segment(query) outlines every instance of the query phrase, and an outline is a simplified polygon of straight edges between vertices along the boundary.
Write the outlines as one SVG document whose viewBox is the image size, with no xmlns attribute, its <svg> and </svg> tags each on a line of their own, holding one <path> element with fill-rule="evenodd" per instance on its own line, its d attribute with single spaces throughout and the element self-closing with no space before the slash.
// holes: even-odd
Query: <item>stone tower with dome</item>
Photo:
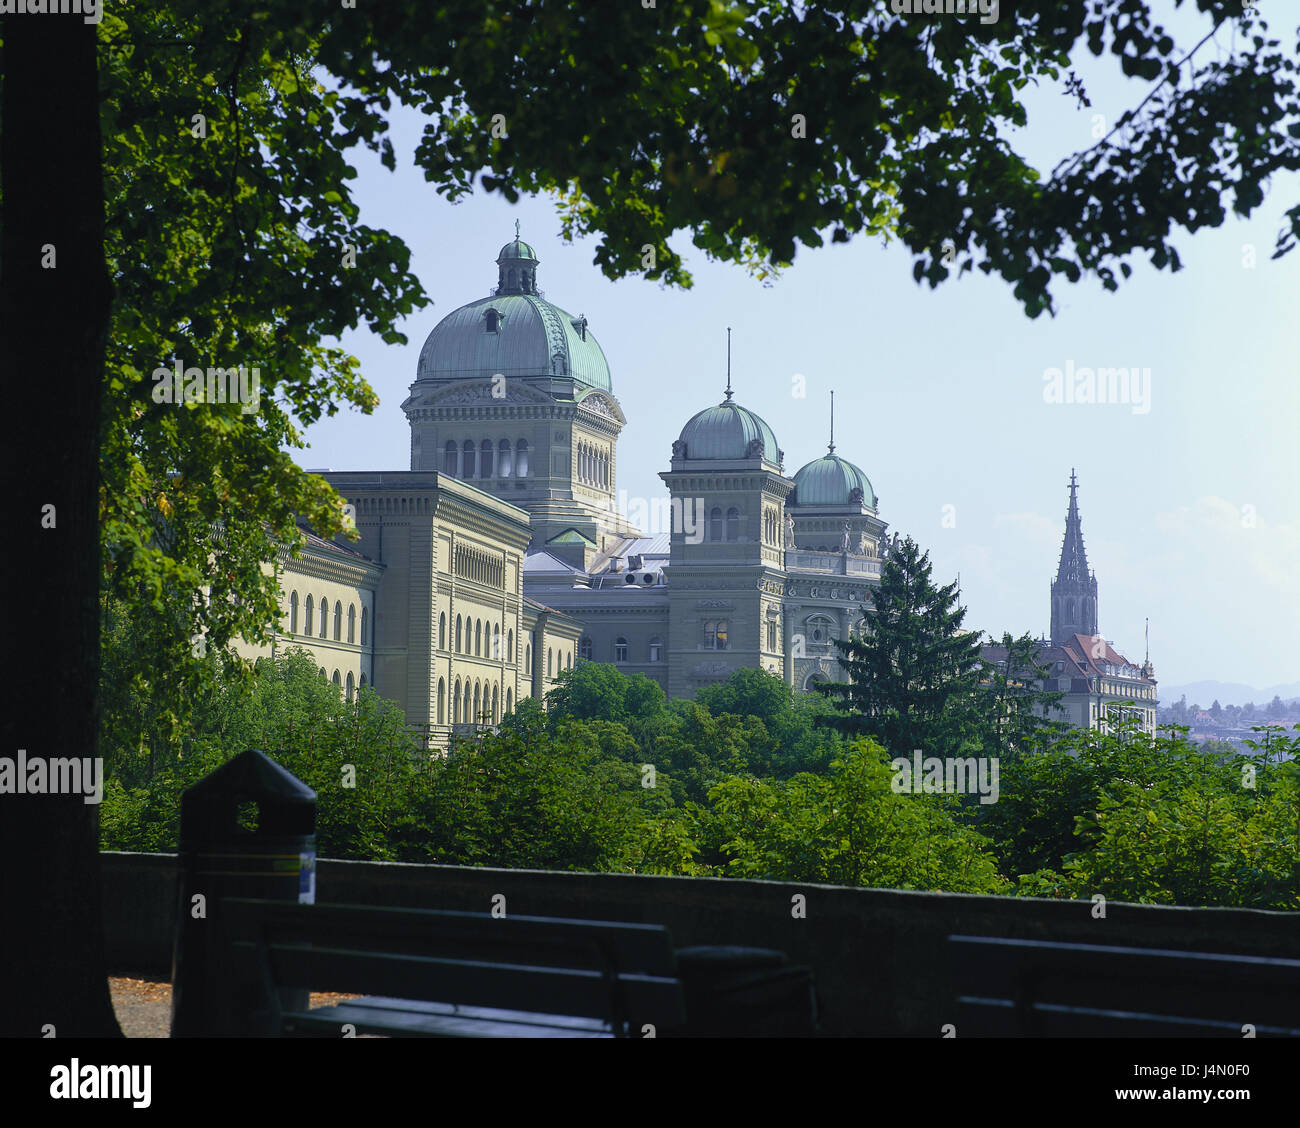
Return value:
<svg viewBox="0 0 1300 1128">
<path fill-rule="evenodd" d="M 471 301 L 444 317 L 430 332 L 422 348 L 410 394 L 402 406 L 411 427 L 411 470 L 435 471 L 460 479 L 530 512 L 534 545 L 582 568 L 618 540 L 640 534 L 616 513 L 617 439 L 626 421 L 613 390 L 608 363 L 583 314 L 573 315 L 548 301 L 538 287 L 538 256 L 517 234 L 497 255 L 497 283 L 487 296 Z"/>
</svg>

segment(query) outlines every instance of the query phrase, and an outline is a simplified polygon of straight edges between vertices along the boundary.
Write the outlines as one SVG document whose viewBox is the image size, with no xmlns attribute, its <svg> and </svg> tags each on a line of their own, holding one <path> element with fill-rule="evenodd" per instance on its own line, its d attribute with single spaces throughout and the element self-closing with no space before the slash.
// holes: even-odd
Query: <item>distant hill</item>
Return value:
<svg viewBox="0 0 1300 1128">
<path fill-rule="evenodd" d="M 1281 684 L 1261 689 L 1238 683 L 1228 683 L 1216 681 L 1201 681 L 1180 685 L 1158 685 L 1159 704 L 1165 708 L 1175 704 L 1185 693 L 1188 705 L 1195 704 L 1208 708 L 1216 698 L 1221 706 L 1234 705 L 1240 706 L 1252 702 L 1258 705 L 1267 705 L 1276 695 L 1286 702 L 1300 697 L 1300 682 Z"/>
</svg>

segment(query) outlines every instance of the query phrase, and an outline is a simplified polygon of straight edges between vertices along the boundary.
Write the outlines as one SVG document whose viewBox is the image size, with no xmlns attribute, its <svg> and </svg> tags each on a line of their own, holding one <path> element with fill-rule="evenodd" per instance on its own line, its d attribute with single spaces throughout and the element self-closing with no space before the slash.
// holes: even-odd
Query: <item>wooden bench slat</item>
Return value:
<svg viewBox="0 0 1300 1128">
<path fill-rule="evenodd" d="M 1166 1036 L 1240 1036 L 1243 1024 L 1254 1024 L 1258 1033 L 1300 1034 L 1300 960 L 1291 959 L 955 935 L 948 937 L 960 1014 L 967 1026 L 986 1033 L 1159 1035 Z"/>
<path fill-rule="evenodd" d="M 480 945 L 530 954 L 535 961 L 563 960 L 585 950 L 598 953 L 616 969 L 670 975 L 675 969 L 675 957 L 670 938 L 664 926 L 521 916 L 493 918 L 487 913 L 470 913 L 439 910 L 374 908 L 369 906 L 307 905 L 230 897 L 220 902 L 227 929 L 236 939 L 254 939 L 269 927 L 281 938 L 332 943 L 356 939 L 367 947 L 395 946 L 426 953 L 433 945 L 450 951 L 462 945 L 470 953 Z"/>
<path fill-rule="evenodd" d="M 398 1037 L 517 1037 L 610 1038 L 614 1035 L 607 1025 L 594 1020 L 481 1007 L 455 1008 L 410 1000 L 370 998 L 356 1000 L 333 1007 L 284 1014 L 284 1022 L 289 1029 L 338 1038 L 344 1023 L 351 1023 L 359 1034 L 367 1033 Z"/>
</svg>

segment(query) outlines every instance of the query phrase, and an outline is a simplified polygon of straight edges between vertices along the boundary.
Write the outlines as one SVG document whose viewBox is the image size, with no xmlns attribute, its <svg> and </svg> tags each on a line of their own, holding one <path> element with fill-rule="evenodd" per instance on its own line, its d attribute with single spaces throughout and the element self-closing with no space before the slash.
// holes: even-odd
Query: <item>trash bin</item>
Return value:
<svg viewBox="0 0 1300 1128">
<path fill-rule="evenodd" d="M 787 1036 L 810 1035 L 817 1033 L 817 1011 L 812 969 L 790 965 L 785 953 L 775 950 L 737 946 L 696 946 L 676 950 L 677 973 L 683 984 L 687 1023 L 671 1033 L 681 1036 Z"/>
<path fill-rule="evenodd" d="M 220 900 L 226 897 L 249 897 L 314 904 L 316 793 L 260 750 L 248 750 L 240 754 L 182 793 L 180 832 L 180 878 L 172 980 L 172 1037 L 243 1033 L 237 1018 L 250 1007 L 249 985 L 227 982 Z M 306 991 L 282 991 L 281 1006 L 286 1009 L 307 1009 Z"/>
</svg>

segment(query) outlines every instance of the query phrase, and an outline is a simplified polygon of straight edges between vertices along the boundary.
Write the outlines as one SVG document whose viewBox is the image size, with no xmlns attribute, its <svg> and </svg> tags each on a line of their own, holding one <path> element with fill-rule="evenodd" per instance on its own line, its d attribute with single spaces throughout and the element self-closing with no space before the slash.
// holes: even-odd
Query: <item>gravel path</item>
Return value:
<svg viewBox="0 0 1300 1128">
<path fill-rule="evenodd" d="M 166 1038 L 170 1036 L 171 1012 L 171 983 L 167 981 L 155 981 L 122 977 L 110 977 L 109 982 L 113 1006 L 124 1035 L 130 1038 Z M 357 996 L 340 994 L 312 993 L 309 1004 L 311 1008 L 334 1005 Z"/>
</svg>

